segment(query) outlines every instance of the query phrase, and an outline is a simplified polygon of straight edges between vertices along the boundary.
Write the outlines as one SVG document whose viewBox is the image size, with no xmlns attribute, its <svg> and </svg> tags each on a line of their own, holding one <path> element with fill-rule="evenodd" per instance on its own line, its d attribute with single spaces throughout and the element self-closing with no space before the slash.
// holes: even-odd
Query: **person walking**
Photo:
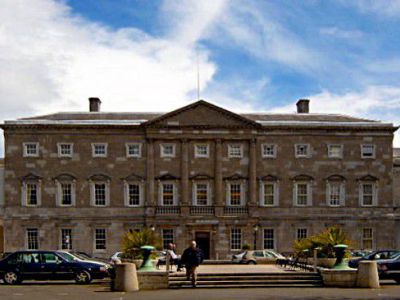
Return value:
<svg viewBox="0 0 400 300">
<path fill-rule="evenodd" d="M 204 256 L 204 255 L 201 249 L 197 247 L 197 245 L 196 241 L 192 241 L 191 240 L 190 245 L 187 249 L 185 249 L 181 257 L 181 264 L 184 264 L 186 269 L 186 276 L 188 281 L 191 280 L 193 288 L 194 287 L 196 287 L 197 279 L 197 273 L 196 271 L 198 266 L 203 262 Z"/>
</svg>

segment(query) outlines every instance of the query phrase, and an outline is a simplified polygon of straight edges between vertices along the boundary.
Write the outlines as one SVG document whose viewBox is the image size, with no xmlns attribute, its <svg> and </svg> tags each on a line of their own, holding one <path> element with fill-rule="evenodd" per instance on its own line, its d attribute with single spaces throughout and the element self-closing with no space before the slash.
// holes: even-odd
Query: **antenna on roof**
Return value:
<svg viewBox="0 0 400 300">
<path fill-rule="evenodd" d="M 197 72 L 197 100 L 200 100 L 200 71 L 199 62 L 198 51 L 196 47 L 196 56 Z"/>
</svg>

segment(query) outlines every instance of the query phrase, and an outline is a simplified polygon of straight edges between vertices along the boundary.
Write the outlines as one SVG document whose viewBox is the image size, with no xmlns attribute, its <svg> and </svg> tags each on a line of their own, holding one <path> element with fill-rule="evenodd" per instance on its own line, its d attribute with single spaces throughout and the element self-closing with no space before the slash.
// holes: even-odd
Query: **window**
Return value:
<svg viewBox="0 0 400 300">
<path fill-rule="evenodd" d="M 262 157 L 267 158 L 275 158 L 276 156 L 276 145 L 272 144 L 262 144 Z"/>
<path fill-rule="evenodd" d="M 161 149 L 161 157 L 175 157 L 175 144 L 162 144 L 160 145 Z"/>
<path fill-rule="evenodd" d="M 162 229 L 162 235 L 163 249 L 168 249 L 168 245 L 171 243 L 174 244 L 174 233 L 173 229 Z"/>
<path fill-rule="evenodd" d="M 26 200 L 27 206 L 36 206 L 38 203 L 38 184 L 36 183 L 27 183 L 26 186 Z"/>
<path fill-rule="evenodd" d="M 243 156 L 243 146 L 241 145 L 230 144 L 232 145 L 228 145 L 228 157 L 231 158 L 242 158 Z"/>
<path fill-rule="evenodd" d="M 95 250 L 106 250 L 106 230 L 104 229 L 95 229 Z"/>
<path fill-rule="evenodd" d="M 345 186 L 344 182 L 340 182 L 332 181 L 333 182 L 328 182 L 327 191 L 327 201 L 329 206 L 340 206 L 344 205 L 345 197 Z"/>
<path fill-rule="evenodd" d="M 175 185 L 172 183 L 162 183 L 161 186 L 161 205 L 166 206 L 171 206 L 175 205 Z"/>
<path fill-rule="evenodd" d="M 242 183 L 229 183 L 228 185 L 227 198 L 227 205 L 232 206 L 239 206 L 243 204 L 244 202 L 244 196 Z"/>
<path fill-rule="evenodd" d="M 209 188 L 208 183 L 195 183 L 194 186 L 194 193 L 195 205 L 204 206 L 208 205 L 209 192 Z"/>
<path fill-rule="evenodd" d="M 362 144 L 361 147 L 361 157 L 364 158 L 375 158 L 375 145 L 371 144 Z"/>
<path fill-rule="evenodd" d="M 274 229 L 269 228 L 263 230 L 263 245 L 264 249 L 271 249 L 271 250 L 275 249 L 275 248 Z"/>
<path fill-rule="evenodd" d="M 140 206 L 142 203 L 142 185 L 139 183 L 126 183 L 126 206 Z"/>
<path fill-rule="evenodd" d="M 361 206 L 373 206 L 377 204 L 377 193 L 376 184 L 373 182 L 365 182 L 360 184 L 360 198 Z"/>
<path fill-rule="evenodd" d="M 261 190 L 260 197 L 261 195 L 260 204 L 262 206 L 274 206 L 278 204 L 278 184 L 275 182 L 265 182 L 261 181 Z"/>
<path fill-rule="evenodd" d="M 69 143 L 59 143 L 57 144 L 58 148 L 58 156 L 61 157 L 72 157 L 73 153 L 73 144 Z"/>
<path fill-rule="evenodd" d="M 58 190 L 58 205 L 61 206 L 71 206 L 75 205 L 75 186 L 73 183 L 67 182 L 57 182 Z"/>
<path fill-rule="evenodd" d="M 41 256 L 42 263 L 49 264 L 54 264 L 58 263 L 62 261 L 58 256 L 53 253 L 42 253 Z"/>
<path fill-rule="evenodd" d="M 71 250 L 72 248 L 72 230 L 70 229 L 61 229 L 61 249 L 64 250 Z"/>
<path fill-rule="evenodd" d="M 35 250 L 39 249 L 39 242 L 38 229 L 34 228 L 28 228 L 26 231 L 27 245 L 27 249 L 30 250 Z"/>
<path fill-rule="evenodd" d="M 241 250 L 242 248 L 242 233 L 240 228 L 232 228 L 231 231 L 231 250 Z"/>
<path fill-rule="evenodd" d="M 295 157 L 299 158 L 304 157 L 309 157 L 310 155 L 310 146 L 307 144 L 296 144 L 295 147 Z"/>
<path fill-rule="evenodd" d="M 209 156 L 209 145 L 207 144 L 196 144 L 195 147 L 195 157 L 200 158 L 208 158 Z"/>
<path fill-rule="evenodd" d="M 140 158 L 141 156 L 141 143 L 130 143 L 126 144 L 126 156 L 129 157 L 133 157 Z"/>
<path fill-rule="evenodd" d="M 108 146 L 107 143 L 93 143 L 92 146 L 92 156 L 95 157 L 107 157 L 107 150 Z"/>
<path fill-rule="evenodd" d="M 363 228 L 362 231 L 362 249 L 373 249 L 373 229 L 371 228 Z"/>
<path fill-rule="evenodd" d="M 298 206 L 306 206 L 311 204 L 311 187 L 310 183 L 295 183 L 295 205 Z"/>
<path fill-rule="evenodd" d="M 297 231 L 297 240 L 299 240 L 307 238 L 308 234 L 307 233 L 307 228 L 298 228 Z"/>
<path fill-rule="evenodd" d="M 328 157 L 331 158 L 342 158 L 343 156 L 343 147 L 342 145 L 338 145 L 334 144 L 336 145 L 328 145 Z"/>
<path fill-rule="evenodd" d="M 89 183 L 91 184 L 91 190 L 90 188 L 91 194 L 91 205 L 93 206 L 97 206 L 101 207 L 108 206 L 110 201 L 109 202 L 110 197 L 109 192 L 109 182 L 103 181 L 97 181 Z"/>
<path fill-rule="evenodd" d="M 104 183 L 97 183 L 94 185 L 95 193 L 95 205 L 98 206 L 105 206 L 106 204 L 106 184 Z"/>
<path fill-rule="evenodd" d="M 23 143 L 23 156 L 26 157 L 38 157 L 39 155 L 39 143 L 35 142 L 26 142 L 28 143 Z"/>
</svg>

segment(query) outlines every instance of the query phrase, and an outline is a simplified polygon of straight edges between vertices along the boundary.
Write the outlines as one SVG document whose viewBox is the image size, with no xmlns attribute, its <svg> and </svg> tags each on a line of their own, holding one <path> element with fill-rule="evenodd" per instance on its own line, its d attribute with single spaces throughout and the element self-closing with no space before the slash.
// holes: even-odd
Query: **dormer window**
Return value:
<svg viewBox="0 0 400 300">
<path fill-rule="evenodd" d="M 207 144 L 196 144 L 195 147 L 195 157 L 198 158 L 205 158 L 209 157 L 209 145 Z"/>
<path fill-rule="evenodd" d="M 127 143 L 126 146 L 126 156 L 129 157 L 133 157 L 140 158 L 141 156 L 141 148 L 142 144 L 140 143 Z"/>
<path fill-rule="evenodd" d="M 310 156 L 310 145 L 308 144 L 296 144 L 295 147 L 295 157 L 298 158 L 305 158 Z"/>
<path fill-rule="evenodd" d="M 161 144 L 160 147 L 161 153 L 161 157 L 162 157 L 168 158 L 175 157 L 175 144 L 167 143 L 169 144 Z"/>
<path fill-rule="evenodd" d="M 92 156 L 95 157 L 107 157 L 107 143 L 93 143 L 92 146 Z"/>
<path fill-rule="evenodd" d="M 58 152 L 58 156 L 61 157 L 72 157 L 73 153 L 73 144 L 71 143 L 59 143 L 57 144 Z"/>
<path fill-rule="evenodd" d="M 267 158 L 275 158 L 276 156 L 276 145 L 272 144 L 262 144 L 262 157 Z"/>
<path fill-rule="evenodd" d="M 371 144 L 362 144 L 361 147 L 361 157 L 364 158 L 375 158 L 375 145 Z"/>
<path fill-rule="evenodd" d="M 26 157 L 38 157 L 39 155 L 39 143 L 35 142 L 25 142 L 27 143 L 23 143 L 23 156 Z"/>
<path fill-rule="evenodd" d="M 228 157 L 231 158 L 242 158 L 243 156 L 243 146 L 241 145 L 235 144 L 231 144 L 229 145 L 228 146 Z"/>
</svg>

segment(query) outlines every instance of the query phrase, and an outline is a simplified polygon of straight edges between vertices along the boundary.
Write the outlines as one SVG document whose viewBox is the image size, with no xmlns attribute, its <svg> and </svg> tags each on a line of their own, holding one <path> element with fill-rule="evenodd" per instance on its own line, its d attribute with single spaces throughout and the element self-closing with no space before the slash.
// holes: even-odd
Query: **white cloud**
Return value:
<svg viewBox="0 0 400 300">
<path fill-rule="evenodd" d="M 68 7 L 60 2 L 48 0 L 34 0 L 28 6 L 24 0 L 2 0 L 0 14 L 1 23 L 0 32 L 0 94 L 2 107 L 8 110 L 7 116 L 3 112 L 2 117 L 15 116 L 69 109 L 87 110 L 87 97 L 98 96 L 104 100 L 103 109 L 120 111 L 167 110 L 185 104 L 188 99 L 188 95 L 196 89 L 196 45 L 190 45 L 166 38 L 154 37 L 134 28 L 115 30 L 73 16 Z M 199 62 L 202 70 L 201 85 L 205 87 L 212 78 L 216 70 L 215 64 L 211 62 L 206 51 L 199 48 Z"/>
<path fill-rule="evenodd" d="M 353 40 L 351 39 L 358 39 L 364 36 L 363 32 L 359 30 L 348 30 L 339 28 L 334 26 L 335 27 L 326 27 L 320 28 L 320 34 L 323 35 L 332 36 L 337 38 Z"/>
<path fill-rule="evenodd" d="M 375 13 L 383 16 L 396 17 L 400 17 L 400 0 L 350 0 L 352 1 L 344 0 L 338 0 L 346 5 L 355 7 L 364 13 Z"/>
<path fill-rule="evenodd" d="M 400 87 L 386 86 L 371 86 L 360 92 L 349 92 L 341 94 L 337 94 L 326 91 L 316 94 L 307 96 L 306 98 L 310 99 L 310 112 L 315 113 L 335 113 L 348 115 L 394 123 L 395 126 L 400 125 Z M 272 112 L 293 112 L 295 107 L 295 103 L 291 103 L 291 104 L 273 109 Z M 400 147 L 400 133 L 396 133 L 394 143 L 396 147 Z"/>
</svg>

